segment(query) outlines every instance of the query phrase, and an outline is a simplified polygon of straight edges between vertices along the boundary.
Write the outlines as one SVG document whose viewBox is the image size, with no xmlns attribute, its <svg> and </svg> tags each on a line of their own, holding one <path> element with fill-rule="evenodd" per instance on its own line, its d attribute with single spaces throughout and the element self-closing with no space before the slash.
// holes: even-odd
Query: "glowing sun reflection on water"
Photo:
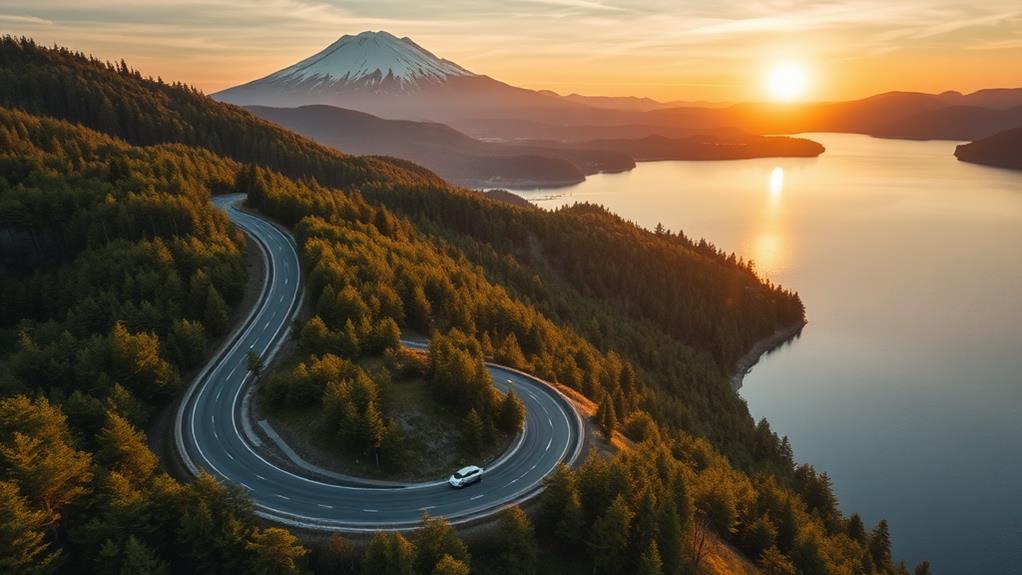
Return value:
<svg viewBox="0 0 1022 575">
<path fill-rule="evenodd" d="M 768 196 L 759 219 L 759 224 L 751 242 L 752 256 L 758 272 L 768 277 L 773 276 L 782 268 L 786 261 L 787 244 L 784 232 L 784 224 L 782 198 L 784 187 L 785 173 L 783 167 L 777 166 L 770 171 L 768 181 Z"/>
</svg>

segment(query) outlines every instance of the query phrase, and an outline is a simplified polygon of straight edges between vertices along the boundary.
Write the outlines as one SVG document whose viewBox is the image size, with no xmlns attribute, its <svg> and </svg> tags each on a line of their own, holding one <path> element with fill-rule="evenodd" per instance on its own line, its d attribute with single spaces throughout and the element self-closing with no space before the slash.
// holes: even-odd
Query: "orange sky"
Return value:
<svg viewBox="0 0 1022 575">
<path fill-rule="evenodd" d="M 0 30 L 92 53 L 102 58 L 125 59 L 145 73 L 187 82 L 210 92 L 260 77 L 316 52 L 340 36 L 373 29 L 411 37 L 422 46 L 469 69 L 522 87 L 597 95 L 638 95 L 660 99 L 733 101 L 765 99 L 764 74 L 777 61 L 799 61 L 808 71 L 809 87 L 804 99 L 850 99 L 890 90 L 938 91 L 1022 86 L 1022 4 L 1017 0 L 990 0 L 981 3 L 932 0 L 860 0 L 838 3 L 794 0 L 753 3 L 726 0 L 710 3 L 658 0 L 454 0 L 430 3 L 396 0 L 358 0 L 349 2 L 314 0 L 149 0 L 142 2 L 123 0 L 8 0 L 0 9 Z"/>
</svg>

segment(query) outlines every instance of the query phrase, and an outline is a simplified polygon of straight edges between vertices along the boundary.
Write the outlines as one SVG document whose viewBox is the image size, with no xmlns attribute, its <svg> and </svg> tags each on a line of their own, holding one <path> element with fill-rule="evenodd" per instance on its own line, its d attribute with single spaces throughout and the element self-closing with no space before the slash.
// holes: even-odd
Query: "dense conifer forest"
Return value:
<svg viewBox="0 0 1022 575">
<path fill-rule="evenodd" d="M 356 573 L 431 574 L 634 573 L 674 575 L 700 572 L 709 532 L 741 549 L 766 574 L 908 573 L 892 561 L 887 523 L 870 527 L 840 512 L 827 475 L 793 461 L 791 447 L 764 422 L 755 423 L 727 381 L 734 364 L 757 340 L 805 320 L 798 296 L 761 280 L 750 264 L 677 232 L 643 230 L 595 205 L 579 205 L 552 213 L 512 206 L 448 185 L 421 168 L 400 160 L 346 156 L 310 142 L 187 87 L 144 78 L 124 63 L 110 64 L 62 49 L 6 37 L 0 43 L 0 573 Z M 595 422 L 606 437 L 622 432 L 629 447 L 611 455 L 592 454 L 578 469 L 559 468 L 528 515 L 515 506 L 502 511 L 490 534 L 469 546 L 441 519 L 425 518 L 421 529 L 405 535 L 376 534 L 364 547 L 340 537 L 304 541 L 287 530 L 257 523 L 245 494 L 208 476 L 184 483 L 163 472 L 142 431 L 182 386 L 182 373 L 207 360 L 212 341 L 226 332 L 246 284 L 245 239 L 209 201 L 211 194 L 246 192 L 251 207 L 291 228 L 300 247 L 312 317 L 299 327 L 297 368 L 268 374 L 262 392 L 269 402 L 317 404 L 353 452 L 400 453 L 401 439 L 379 403 L 378 377 L 357 367 L 359 357 L 397 357 L 401 331 L 432 336 L 429 362 L 418 367 L 442 399 L 479 424 L 480 433 L 511 432 L 521 423 L 519 406 L 494 394 L 481 362 L 489 358 L 575 389 L 599 405 Z"/>
</svg>

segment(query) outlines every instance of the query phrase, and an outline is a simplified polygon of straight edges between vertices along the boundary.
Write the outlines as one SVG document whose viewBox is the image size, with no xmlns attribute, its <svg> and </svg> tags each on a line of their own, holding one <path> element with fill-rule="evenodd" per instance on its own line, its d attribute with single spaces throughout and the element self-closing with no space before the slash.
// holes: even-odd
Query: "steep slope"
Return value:
<svg viewBox="0 0 1022 575">
<path fill-rule="evenodd" d="M 328 106 L 317 105 L 294 108 L 277 108 L 254 106 L 246 108 L 256 115 L 322 143 L 349 153 L 386 155 L 408 159 L 429 168 L 452 183 L 473 187 L 490 186 L 549 186 L 568 185 L 584 180 L 584 175 L 600 172 L 613 172 L 631 169 L 635 164 L 627 154 L 614 151 L 560 147 L 515 145 L 477 140 L 443 124 L 402 120 L 387 120 L 365 113 Z"/>
<path fill-rule="evenodd" d="M 314 176 L 325 184 L 342 186 L 403 179 L 417 180 L 428 176 L 423 169 L 376 158 L 348 156 L 282 129 L 239 108 L 215 102 L 189 86 L 146 80 L 123 63 L 114 70 L 98 60 L 63 49 L 45 50 L 30 41 L 24 42 L 5 36 L 0 42 L 0 105 L 22 109 L 30 113 L 59 117 L 121 138 L 135 145 L 175 143 L 201 147 L 242 162 L 264 162 L 270 167 L 288 175 Z"/>
<path fill-rule="evenodd" d="M 960 160 L 974 163 L 1022 170 L 1022 127 L 999 132 L 991 136 L 966 144 L 956 146 L 955 156 Z"/>
</svg>

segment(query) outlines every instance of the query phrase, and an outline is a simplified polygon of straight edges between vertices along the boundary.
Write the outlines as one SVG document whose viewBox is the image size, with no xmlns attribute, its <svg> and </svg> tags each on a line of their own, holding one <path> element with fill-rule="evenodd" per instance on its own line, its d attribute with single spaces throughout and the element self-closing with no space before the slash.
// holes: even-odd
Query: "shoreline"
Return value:
<svg viewBox="0 0 1022 575">
<path fill-rule="evenodd" d="M 735 367 L 729 379 L 730 386 L 736 394 L 741 389 L 744 378 L 759 361 L 763 357 L 800 337 L 803 329 L 808 322 L 803 322 L 777 330 L 775 333 L 756 342 L 750 350 L 736 362 Z"/>
</svg>

